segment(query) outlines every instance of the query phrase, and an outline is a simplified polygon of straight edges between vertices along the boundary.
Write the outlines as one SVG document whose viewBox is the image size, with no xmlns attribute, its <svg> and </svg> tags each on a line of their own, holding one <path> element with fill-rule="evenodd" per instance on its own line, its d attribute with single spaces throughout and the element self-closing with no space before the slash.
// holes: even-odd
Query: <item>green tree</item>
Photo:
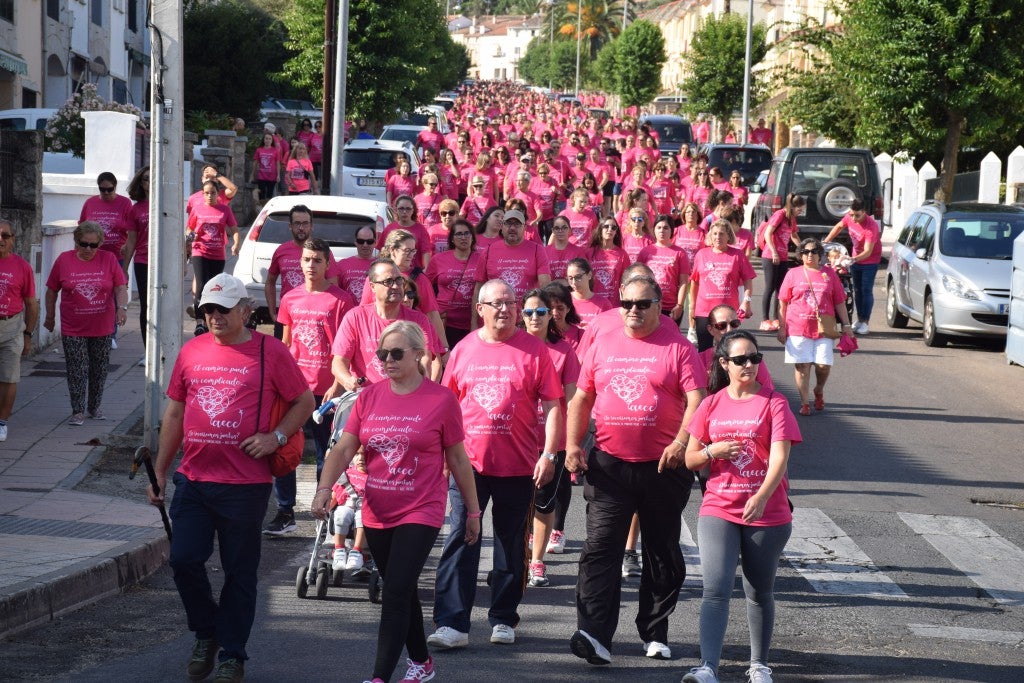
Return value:
<svg viewBox="0 0 1024 683">
<path fill-rule="evenodd" d="M 616 79 L 617 69 L 616 63 L 619 41 L 614 40 L 605 44 L 599 52 L 591 70 L 593 87 L 608 92 L 618 92 L 618 87 Z"/>
<path fill-rule="evenodd" d="M 690 51 L 685 58 L 690 76 L 686 77 L 681 87 L 689 99 L 683 109 L 692 118 L 702 112 L 710 113 L 720 121 L 729 121 L 733 111 L 742 106 L 744 91 L 744 71 L 747 18 L 738 14 L 726 14 L 720 17 L 708 17 L 694 34 Z M 768 49 L 766 42 L 767 29 L 763 23 L 759 22 L 753 26 L 751 64 L 752 69 L 764 59 Z M 752 74 L 750 99 L 752 106 L 761 100 L 765 86 L 756 73 Z"/>
<path fill-rule="evenodd" d="M 546 37 L 537 37 L 532 40 L 518 65 L 520 77 L 532 85 L 547 87 L 550 82 L 555 90 L 570 91 L 574 89 L 576 78 L 576 64 L 577 48 L 575 40 L 555 40 L 551 45 Z M 592 78 L 592 63 L 584 47 L 580 54 L 580 81 L 581 87 Z"/>
<path fill-rule="evenodd" d="M 551 9 L 554 13 L 554 22 L 557 41 L 559 35 L 566 39 L 576 40 L 578 22 L 583 38 L 584 44 L 591 59 L 595 59 L 602 46 L 619 36 L 622 31 L 624 12 L 627 16 L 627 22 L 633 19 L 636 0 L 631 1 L 627 10 L 625 0 L 558 0 Z M 545 24 L 545 34 L 550 23 Z"/>
<path fill-rule="evenodd" d="M 269 75 L 280 69 L 289 53 L 283 46 L 285 37 L 282 25 L 265 12 L 241 0 L 224 0 L 217 2 L 193 0 L 186 9 L 183 21 L 183 62 L 186 75 L 185 109 L 238 115 L 249 118 L 258 112 L 262 98 L 275 89 Z"/>
<path fill-rule="evenodd" d="M 613 75 L 614 91 L 620 96 L 623 107 L 639 106 L 650 102 L 661 89 L 661 69 L 667 58 L 665 51 L 665 40 L 659 28 L 651 22 L 640 20 L 631 24 L 614 43 L 613 59 L 614 67 Z"/>
<path fill-rule="evenodd" d="M 859 142 L 876 148 L 942 156 L 942 190 L 950 197 L 961 146 L 999 146 L 1020 131 L 1024 121 L 1020 103 L 1024 94 L 1024 81 L 1019 77 L 1024 69 L 1024 23 L 1019 21 L 1019 1 L 1015 0 L 844 0 L 837 6 L 844 21 L 841 35 L 831 41 L 821 41 L 831 62 L 821 70 L 836 82 L 849 83 L 857 107 L 854 129 Z"/>
</svg>

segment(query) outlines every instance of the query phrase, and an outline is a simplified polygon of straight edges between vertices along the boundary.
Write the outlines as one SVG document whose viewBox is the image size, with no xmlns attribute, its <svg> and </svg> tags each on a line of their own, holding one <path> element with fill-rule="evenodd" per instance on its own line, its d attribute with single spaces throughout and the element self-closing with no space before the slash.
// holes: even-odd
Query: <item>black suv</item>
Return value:
<svg viewBox="0 0 1024 683">
<path fill-rule="evenodd" d="M 759 189 L 763 192 L 753 210 L 752 225 L 757 226 L 783 206 L 787 195 L 791 192 L 801 195 L 806 201 L 806 213 L 798 218 L 800 236 L 825 235 L 848 212 L 851 202 L 858 198 L 863 200 L 867 209 L 881 225 L 884 211 L 883 194 L 874 157 L 868 149 L 832 148 L 792 148 L 786 147 L 772 161 L 765 188 L 751 188 L 755 192 Z"/>
<path fill-rule="evenodd" d="M 729 180 L 733 171 L 739 171 L 742 177 L 742 184 L 747 187 L 753 184 L 757 178 L 758 174 L 770 167 L 772 162 L 772 152 L 768 147 L 758 144 L 711 143 L 701 148 L 701 153 L 708 155 L 708 167 L 717 167 L 722 171 L 724 179 Z"/>
<path fill-rule="evenodd" d="M 641 125 L 645 123 L 650 125 L 650 128 L 658 134 L 659 148 L 662 154 L 677 154 L 682 144 L 693 144 L 691 127 L 688 121 L 679 116 L 673 115 L 643 115 L 639 121 Z"/>
</svg>

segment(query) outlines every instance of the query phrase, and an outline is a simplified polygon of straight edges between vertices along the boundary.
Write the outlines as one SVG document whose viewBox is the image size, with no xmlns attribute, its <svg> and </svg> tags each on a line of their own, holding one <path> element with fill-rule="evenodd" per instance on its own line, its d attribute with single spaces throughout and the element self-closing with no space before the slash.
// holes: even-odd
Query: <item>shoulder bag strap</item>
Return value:
<svg viewBox="0 0 1024 683">
<path fill-rule="evenodd" d="M 261 336 L 260 343 L 259 371 L 260 375 L 260 380 L 258 398 L 258 404 L 256 416 L 256 433 L 259 433 L 259 424 L 261 415 L 264 381 L 264 351 L 265 337 Z"/>
</svg>

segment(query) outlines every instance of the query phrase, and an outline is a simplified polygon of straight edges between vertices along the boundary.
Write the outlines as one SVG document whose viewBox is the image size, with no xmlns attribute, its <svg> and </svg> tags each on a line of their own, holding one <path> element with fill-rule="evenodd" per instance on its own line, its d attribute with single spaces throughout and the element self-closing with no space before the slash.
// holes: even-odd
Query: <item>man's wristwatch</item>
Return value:
<svg viewBox="0 0 1024 683">
<path fill-rule="evenodd" d="M 279 446 L 282 447 L 287 444 L 288 439 L 282 432 L 278 430 L 274 430 L 273 433 L 277 441 Z"/>
<path fill-rule="evenodd" d="M 119 309 L 125 311 L 129 310 L 127 305 L 123 305 L 125 306 L 118 306 Z"/>
<path fill-rule="evenodd" d="M 555 460 L 556 456 L 554 453 L 548 452 L 542 452 L 541 457 L 553 462 Z"/>
</svg>

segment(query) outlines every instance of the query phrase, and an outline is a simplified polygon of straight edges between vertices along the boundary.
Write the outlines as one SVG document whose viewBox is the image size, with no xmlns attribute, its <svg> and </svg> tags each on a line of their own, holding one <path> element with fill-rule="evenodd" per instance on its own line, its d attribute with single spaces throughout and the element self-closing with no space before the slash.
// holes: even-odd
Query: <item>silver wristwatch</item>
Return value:
<svg viewBox="0 0 1024 683">
<path fill-rule="evenodd" d="M 548 452 L 542 452 L 541 457 L 553 462 L 555 460 L 556 456 L 554 453 Z"/>
<path fill-rule="evenodd" d="M 279 445 L 279 446 L 283 447 L 287 443 L 288 439 L 282 432 L 278 430 L 274 430 L 273 433 Z"/>
</svg>

